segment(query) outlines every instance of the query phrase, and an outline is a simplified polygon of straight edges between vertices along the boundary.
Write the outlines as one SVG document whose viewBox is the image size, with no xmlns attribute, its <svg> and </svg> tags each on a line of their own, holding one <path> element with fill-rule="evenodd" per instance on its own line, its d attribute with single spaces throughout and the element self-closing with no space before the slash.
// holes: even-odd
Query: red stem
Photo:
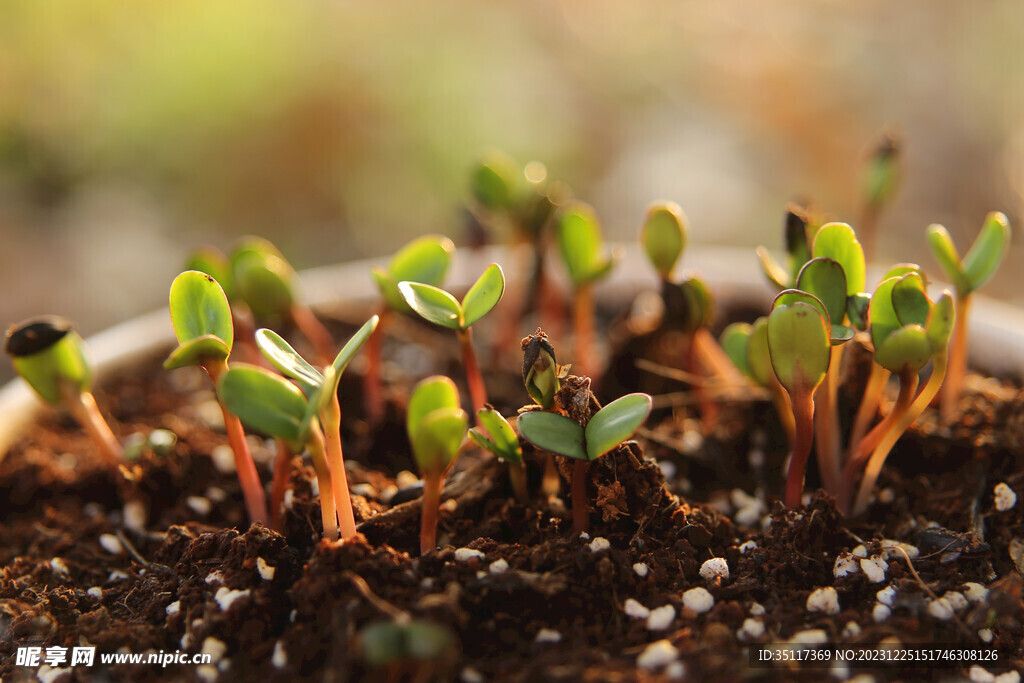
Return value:
<svg viewBox="0 0 1024 683">
<path fill-rule="evenodd" d="M 340 424 L 341 418 L 339 401 L 336 391 L 320 417 L 324 428 L 328 466 L 331 472 L 332 487 L 340 525 L 342 539 L 350 539 L 355 537 L 356 533 L 354 516 L 343 458 L 342 446 L 340 436 Z"/>
<path fill-rule="evenodd" d="M 109 465 L 116 468 L 123 462 L 123 449 L 100 412 L 92 394 L 86 391 L 80 391 L 67 385 L 64 393 L 64 400 L 72 415 L 80 425 L 86 431 Z"/>
<path fill-rule="evenodd" d="M 810 454 L 813 440 L 813 422 L 814 410 L 813 393 L 808 391 L 790 395 L 796 430 L 792 456 L 787 476 L 785 499 L 786 507 L 795 508 L 800 505 L 803 491 L 806 465 Z"/>
<path fill-rule="evenodd" d="M 422 503 L 421 530 L 420 539 L 421 555 L 425 555 L 436 548 L 437 527 L 443 478 L 443 474 L 438 472 L 424 474 L 424 485 Z"/>
<path fill-rule="evenodd" d="M 324 538 L 331 541 L 337 540 L 338 535 L 338 527 L 336 509 L 332 485 L 331 473 L 326 459 L 324 435 L 315 420 L 311 426 L 310 438 L 307 444 L 314 466 L 318 484 L 324 534 Z"/>
<path fill-rule="evenodd" d="M 967 369 L 968 325 L 968 315 L 971 297 L 967 295 L 958 295 L 956 306 L 956 314 L 953 333 L 949 346 L 949 357 L 947 373 L 941 395 L 940 414 L 942 425 L 951 425 L 954 420 Z"/>
<path fill-rule="evenodd" d="M 574 532 L 583 533 L 589 531 L 589 509 L 587 499 L 587 480 L 590 464 L 588 460 L 575 459 L 572 474 L 571 489 Z"/>
<path fill-rule="evenodd" d="M 268 524 L 268 515 L 265 496 L 260 479 L 246 441 L 244 429 L 239 419 L 227 410 L 223 403 L 220 403 L 228 440 L 234 456 L 238 478 L 251 522 L 255 523 Z M 228 367 L 226 361 L 222 360 L 216 363 L 208 363 L 203 365 L 216 387 L 221 377 Z"/>
<path fill-rule="evenodd" d="M 285 495 L 289 482 L 293 454 L 284 439 L 277 439 L 277 451 L 271 493 L 271 505 L 270 514 L 272 528 L 278 531 L 283 531 L 282 516 L 282 508 Z"/>
<path fill-rule="evenodd" d="M 462 347 L 463 357 L 467 380 L 473 406 L 474 419 L 479 411 L 484 409 L 487 402 L 486 388 L 478 365 L 472 343 L 471 327 L 464 330 L 458 330 L 457 334 Z"/>
</svg>

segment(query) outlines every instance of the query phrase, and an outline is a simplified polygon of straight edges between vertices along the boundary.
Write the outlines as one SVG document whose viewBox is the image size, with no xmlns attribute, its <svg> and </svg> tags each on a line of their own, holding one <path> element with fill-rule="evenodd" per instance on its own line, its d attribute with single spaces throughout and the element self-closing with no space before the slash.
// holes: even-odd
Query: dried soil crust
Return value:
<svg viewBox="0 0 1024 683">
<path fill-rule="evenodd" d="M 95 645 L 98 652 L 224 651 L 212 668 L 121 664 L 108 669 L 113 680 L 380 679 L 383 673 L 365 668 L 358 635 L 367 624 L 403 612 L 450 627 L 460 644 L 428 669 L 440 680 L 595 680 L 659 680 L 681 672 L 689 680 L 820 680 L 824 670 L 748 669 L 745 642 L 737 635 L 749 618 L 766 628 L 754 641 L 778 642 L 816 628 L 831 642 L 874 644 L 885 639 L 980 646 L 979 629 L 988 629 L 1011 667 L 1024 664 L 1020 574 L 1008 549 L 1024 532 L 1024 503 L 1002 513 L 994 509 L 992 487 L 1002 480 L 1018 491 L 1024 486 L 1022 395 L 1008 386 L 975 382 L 962 423 L 946 435 L 927 421 L 901 442 L 879 484 L 894 494 L 862 520 L 844 521 L 822 494 L 798 514 L 774 507 L 770 522 L 743 526 L 698 499 L 717 499 L 734 488 L 778 490 L 783 449 L 771 445 L 776 428 L 768 407 L 757 403 L 728 407 L 715 432 L 680 452 L 665 445 L 685 440 L 676 420 L 651 421 L 657 441 L 621 448 L 591 466 L 592 537 L 608 539 L 607 550 L 571 533 L 568 512 L 535 499 L 528 508 L 513 501 L 501 464 L 482 457 L 467 457 L 465 470 L 448 484 L 437 553 L 417 558 L 419 502 L 388 506 L 379 497 L 406 456 L 395 453 L 402 424 L 396 418 L 372 434 L 358 423 L 358 408 L 347 410 L 346 439 L 361 537 L 345 545 L 320 542 L 311 468 L 296 466 L 285 536 L 261 527 L 241 527 L 242 500 L 234 475 L 218 471 L 210 454 L 224 439 L 201 420 L 193 388 L 151 364 L 147 380 L 118 377 L 100 398 L 122 434 L 157 427 L 173 429 L 180 438 L 170 455 L 146 455 L 127 468 L 128 480 L 106 470 L 75 426 L 52 413 L 29 432 L 0 465 L 0 674 L 7 680 L 32 679 L 13 659 L 16 646 Z M 884 582 L 869 583 L 863 572 L 837 580 L 832 569 L 839 554 L 883 537 L 919 544 L 922 554 L 912 564 L 929 590 L 941 596 L 971 580 L 991 587 L 987 598 L 942 621 L 927 614 L 927 593 L 904 559 L 890 558 Z M 678 665 L 647 670 L 636 665 L 647 644 L 664 637 L 678 650 Z M 653 631 L 623 610 L 629 597 L 651 609 L 671 605 L 675 616 L 664 630 Z M 850 668 L 848 672 L 927 681 L 953 672 L 946 668 Z M 841 612 L 829 615 L 806 611 L 807 596 L 822 585 L 837 588 Z M 696 586 L 709 590 L 716 604 L 703 615 L 684 605 L 681 594 Z M 875 623 L 876 592 L 890 584 L 897 589 L 891 617 Z M 124 501 L 141 502 L 148 519 L 142 532 L 125 526 Z M 724 557 L 731 577 L 709 581 L 698 573 L 704 560 Z M 653 457 L 675 463 L 678 473 L 667 485 Z M 917 536 L 931 521 L 951 531 L 938 539 Z M 74 680 L 95 680 L 99 671 L 77 667 L 68 671 Z M 111 553 L 106 534 L 119 536 L 131 549 Z M 457 561 L 459 546 L 479 550 L 483 556 Z M 750 465 L 750 451 L 763 450 L 763 466 Z M 209 500 L 209 510 L 198 515 L 195 498 Z M 496 394 L 515 395 L 514 378 Z M 536 484 L 541 468 L 537 460 L 529 473 Z M 949 553 L 948 543 L 962 542 L 961 552 Z M 357 462 L 383 464 L 383 472 Z"/>
</svg>

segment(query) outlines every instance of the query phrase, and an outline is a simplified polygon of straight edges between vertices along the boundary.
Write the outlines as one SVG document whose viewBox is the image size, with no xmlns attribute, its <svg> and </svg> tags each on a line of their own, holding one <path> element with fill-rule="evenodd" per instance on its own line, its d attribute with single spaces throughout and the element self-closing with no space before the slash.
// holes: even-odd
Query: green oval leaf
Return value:
<svg viewBox="0 0 1024 683">
<path fill-rule="evenodd" d="M 767 327 L 769 351 L 773 369 L 780 382 L 791 395 L 813 391 L 823 380 L 828 369 L 831 355 L 830 348 L 830 330 L 826 320 L 815 307 L 807 303 L 798 301 L 775 307 L 769 316 Z"/>
<path fill-rule="evenodd" d="M 795 289 L 790 289 L 779 293 L 774 300 L 772 306 L 773 310 L 778 307 L 783 306 L 790 306 L 796 303 L 802 303 L 813 307 L 823 319 L 827 328 L 831 325 L 831 320 L 828 312 L 821 300 L 812 294 L 807 292 Z"/>
<path fill-rule="evenodd" d="M 169 370 L 190 366 L 202 365 L 209 359 L 227 359 L 230 352 L 222 339 L 214 335 L 205 335 L 179 344 L 164 362 L 163 368 Z"/>
<path fill-rule="evenodd" d="M 704 326 L 709 324 L 712 316 L 711 305 L 712 301 L 710 293 L 704 282 L 696 277 L 689 277 L 679 284 L 685 303 L 683 326 L 686 331 L 691 333 Z"/>
<path fill-rule="evenodd" d="M 644 422 L 651 411 L 652 401 L 649 395 L 641 393 L 634 393 L 622 397 L 608 404 L 592 416 L 585 429 L 585 443 L 588 459 L 593 460 L 600 457 L 631 437 Z"/>
<path fill-rule="evenodd" d="M 323 375 L 296 352 L 290 344 L 274 331 L 266 328 L 260 328 L 255 335 L 256 342 L 263 354 L 277 370 L 289 378 L 298 382 L 307 396 L 311 397 L 323 383 L 324 379 Z"/>
<path fill-rule="evenodd" d="M 403 281 L 398 284 L 398 289 L 407 305 L 425 320 L 449 329 L 457 330 L 461 328 L 462 309 L 459 303 L 452 295 L 445 291 L 433 286 L 415 282 Z"/>
<path fill-rule="evenodd" d="M 603 254 L 604 245 L 599 224 L 595 212 L 590 206 L 580 202 L 572 202 L 559 213 L 557 233 L 562 257 L 574 286 L 579 287 L 599 279 L 609 272 L 612 264 L 611 258 Z"/>
<path fill-rule="evenodd" d="M 295 300 L 293 283 L 296 275 L 288 262 L 276 254 L 249 249 L 244 249 L 232 257 L 232 268 L 235 293 L 245 301 L 257 319 L 288 317 Z"/>
<path fill-rule="evenodd" d="M 871 295 L 864 292 L 859 292 L 847 298 L 847 305 L 846 310 L 847 316 L 854 328 L 858 330 L 866 330 L 868 327 L 868 311 L 871 299 Z"/>
<path fill-rule="evenodd" d="M 391 309 L 409 313 L 409 307 L 402 298 L 397 286 L 399 282 L 408 281 L 421 283 L 439 287 L 448 271 L 455 248 L 450 238 L 438 235 L 428 235 L 411 241 L 397 252 L 390 261 L 387 269 L 376 267 L 371 271 L 382 294 Z"/>
<path fill-rule="evenodd" d="M 855 335 L 855 330 L 847 326 L 832 324 L 830 327 L 830 342 L 832 346 L 840 345 L 853 339 Z"/>
<path fill-rule="evenodd" d="M 940 297 L 931 308 L 929 317 L 926 326 L 926 332 L 933 351 L 933 355 L 946 349 L 949 343 L 955 323 L 955 309 L 953 297 L 947 290 Z"/>
<path fill-rule="evenodd" d="M 641 232 L 641 242 L 650 261 L 662 279 L 669 279 L 673 269 L 686 247 L 688 228 L 686 218 L 681 209 L 675 202 L 657 202 L 649 208 Z"/>
<path fill-rule="evenodd" d="M 900 328 L 889 335 L 875 351 L 874 358 L 879 365 L 895 373 L 899 373 L 905 370 L 916 372 L 923 368 L 932 355 L 932 345 L 924 328 L 919 325 L 910 325 Z"/>
<path fill-rule="evenodd" d="M 961 294 L 969 292 L 970 287 L 965 274 L 962 262 L 950 235 L 944 226 L 937 224 L 933 224 L 928 227 L 926 232 L 928 244 L 936 260 L 948 279 Z"/>
<path fill-rule="evenodd" d="M 457 454 L 466 435 L 468 424 L 468 415 L 460 408 L 440 408 L 431 412 L 418 422 L 414 429 L 409 435 L 414 458 L 422 474 L 444 471 Z"/>
<path fill-rule="evenodd" d="M 819 299 L 824 306 L 829 316 L 830 321 L 837 325 L 842 323 L 846 313 L 847 289 L 846 277 L 842 266 L 836 261 L 828 257 L 815 257 L 804 265 L 797 277 L 797 289 L 807 292 Z"/>
<path fill-rule="evenodd" d="M 212 335 L 222 339 L 229 353 L 233 342 L 233 326 L 230 305 L 224 292 L 218 283 L 211 275 L 190 269 L 177 276 L 171 285 L 169 299 L 170 316 L 175 333 L 180 343 L 208 335 Z"/>
<path fill-rule="evenodd" d="M 222 376 L 218 388 L 218 393 L 226 408 L 240 419 L 246 425 L 269 435 L 283 439 L 291 444 L 305 443 L 306 434 L 302 428 L 307 410 L 307 401 L 298 387 L 281 377 L 257 366 L 239 363 L 234 365 Z"/>
<path fill-rule="evenodd" d="M 885 280 L 879 284 L 871 299 L 868 315 L 870 331 L 873 345 L 877 350 L 885 339 L 901 326 L 892 301 L 892 291 L 899 279 L 895 277 Z"/>
<path fill-rule="evenodd" d="M 767 328 L 768 316 L 761 316 L 752 324 L 750 337 L 747 347 L 747 364 L 750 370 L 750 375 L 758 385 L 766 387 L 770 385 L 774 372 L 772 367 L 769 349 Z"/>
<path fill-rule="evenodd" d="M 539 449 L 581 460 L 588 460 L 587 453 L 584 447 L 584 428 L 568 418 L 554 413 L 537 411 L 520 414 L 517 425 L 520 435 Z"/>
<path fill-rule="evenodd" d="M 508 421 L 498 412 L 492 409 L 483 409 L 477 412 L 477 421 L 490 438 L 484 437 L 479 428 L 470 429 L 470 436 L 480 445 L 478 437 L 491 444 L 483 447 L 492 452 L 502 459 L 517 465 L 522 463 L 522 453 L 520 445 L 515 433 Z"/>
<path fill-rule="evenodd" d="M 908 273 L 897 280 L 892 289 L 892 305 L 900 325 L 916 324 L 924 326 L 927 322 L 931 307 L 931 303 L 924 290 L 924 284 L 922 278 L 916 273 Z"/>
<path fill-rule="evenodd" d="M 970 249 L 963 259 L 964 276 L 971 291 L 978 289 L 990 279 L 999 267 L 1010 241 L 1010 227 L 1006 216 L 999 212 L 992 212 L 987 215 L 981 231 Z"/>
<path fill-rule="evenodd" d="M 471 172 L 470 187 L 473 196 L 482 205 L 493 210 L 508 210 L 514 205 L 522 170 L 516 162 L 502 152 L 491 151 L 475 165 Z"/>
<path fill-rule="evenodd" d="M 750 324 L 738 322 L 731 324 L 724 329 L 719 339 L 722 348 L 733 363 L 745 376 L 750 376 L 751 372 L 747 357 L 747 350 L 752 328 Z"/>
<path fill-rule="evenodd" d="M 60 318 L 48 316 L 27 321 L 8 331 L 6 349 L 17 372 L 44 400 L 52 404 L 63 402 L 62 387 L 71 386 L 80 392 L 89 390 L 92 379 L 92 370 L 85 353 L 85 346 L 81 336 L 70 327 L 70 323 Z M 18 336 L 31 343 L 45 336 L 55 340 L 41 349 L 11 347 L 20 346 Z"/>
<path fill-rule="evenodd" d="M 501 298 L 505 287 L 505 280 L 501 267 L 496 264 L 491 264 L 469 290 L 465 296 L 461 305 L 463 316 L 462 329 L 468 328 L 493 309 Z"/>
<path fill-rule="evenodd" d="M 460 407 L 460 401 L 457 387 L 451 379 L 445 376 L 435 375 L 421 380 L 414 388 L 410 398 L 407 410 L 407 431 L 411 434 L 415 429 L 417 424 L 434 410 Z"/>
<path fill-rule="evenodd" d="M 338 383 L 342 374 L 356 354 L 371 336 L 379 324 L 379 316 L 373 314 L 346 343 L 339 352 L 332 363 L 333 376 L 330 383 L 333 387 L 332 391 L 336 391 Z"/>
<path fill-rule="evenodd" d="M 826 224 L 820 228 L 814 239 L 812 254 L 816 257 L 825 257 L 830 258 L 839 263 L 845 273 L 848 296 L 864 290 L 866 285 L 866 270 L 865 259 L 862 246 L 857 239 L 854 230 L 848 224 L 835 222 Z"/>
</svg>

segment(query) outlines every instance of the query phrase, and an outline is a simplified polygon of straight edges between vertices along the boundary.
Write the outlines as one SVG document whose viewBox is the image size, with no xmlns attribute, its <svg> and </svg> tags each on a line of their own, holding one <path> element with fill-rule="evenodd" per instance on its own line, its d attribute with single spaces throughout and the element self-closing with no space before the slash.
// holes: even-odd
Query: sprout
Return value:
<svg viewBox="0 0 1024 683">
<path fill-rule="evenodd" d="M 99 411 L 91 391 L 92 379 L 91 366 L 85 355 L 84 343 L 69 321 L 55 316 L 42 316 L 14 325 L 7 330 L 5 348 L 17 373 L 47 402 L 53 404 L 64 404 L 111 465 L 115 466 L 121 462 L 123 452 L 120 444 Z"/>
<path fill-rule="evenodd" d="M 476 359 L 472 344 L 471 326 L 492 310 L 501 298 L 505 287 L 505 278 L 499 265 L 491 264 L 469 290 L 461 303 L 452 295 L 438 287 L 422 283 L 404 281 L 399 283 L 398 288 L 406 303 L 419 315 L 430 322 L 456 331 L 461 344 L 468 384 L 475 412 L 483 410 L 487 402 L 486 389 Z"/>
<path fill-rule="evenodd" d="M 895 405 L 887 417 L 857 444 L 844 470 L 844 488 L 840 496 L 840 504 L 846 510 L 858 514 L 866 509 L 870 495 L 882 466 L 895 443 L 929 405 L 941 386 L 947 371 L 949 341 L 955 325 L 955 315 L 952 295 L 947 291 L 934 303 L 927 298 L 923 279 L 918 272 L 909 272 L 900 276 L 888 278 L 881 283 L 873 296 L 869 313 L 876 362 L 899 377 L 900 389 Z M 930 360 L 934 365 L 927 385 L 915 397 L 918 381 L 918 374 Z M 864 471 L 856 499 L 850 507 L 854 474 L 863 466 Z"/>
<path fill-rule="evenodd" d="M 307 409 L 303 419 L 311 422 L 314 413 L 319 420 L 324 436 L 325 458 L 330 477 L 328 481 L 340 522 L 342 539 L 353 538 L 356 534 L 354 517 L 349 492 L 340 436 L 341 411 L 337 393 L 341 376 L 351 360 L 377 327 L 380 318 L 372 316 L 350 339 L 322 374 L 305 360 L 282 338 L 272 330 L 260 329 L 255 337 L 262 352 L 278 371 L 298 384 L 307 397 Z M 275 482 L 274 492 L 283 498 L 284 481 Z M 275 510 L 280 508 L 281 498 L 274 501 Z M 285 438 L 285 442 L 296 443 L 296 438 Z M 243 402 L 247 399 L 235 396 L 234 400 Z"/>
<path fill-rule="evenodd" d="M 534 334 L 522 339 L 523 361 L 522 375 L 524 384 L 531 397 L 546 411 L 554 410 L 556 395 L 560 388 L 562 379 L 568 374 L 569 366 L 561 366 L 557 364 L 554 348 L 549 342 L 546 334 L 539 327 Z M 546 495 L 557 495 L 560 488 L 560 479 L 554 459 L 549 453 L 545 460 L 545 465 L 541 488 Z"/>
<path fill-rule="evenodd" d="M 380 322 L 370 339 L 367 348 L 368 365 L 364 377 L 364 395 L 368 419 L 371 424 L 379 423 L 383 416 L 384 408 L 380 382 L 382 345 L 386 327 L 390 322 L 392 311 L 407 313 L 412 311 L 398 290 L 398 284 L 403 281 L 417 282 L 439 287 L 446 276 L 455 247 L 449 238 L 437 235 L 429 235 L 414 240 L 403 247 L 393 256 L 386 268 L 374 267 L 372 273 L 384 301 L 379 314 Z"/>
<path fill-rule="evenodd" d="M 864 205 L 861 226 L 867 253 L 874 254 L 879 214 L 895 193 L 899 185 L 899 167 L 900 143 L 893 135 L 886 133 L 875 150 L 864 177 Z"/>
<path fill-rule="evenodd" d="M 977 238 L 965 257 L 961 259 L 947 230 L 942 225 L 930 225 L 927 231 L 929 244 L 936 259 L 955 287 L 957 317 L 951 343 L 948 377 L 941 399 L 941 414 L 943 422 L 948 424 L 952 421 L 962 388 L 967 365 L 967 350 L 968 344 L 967 325 L 972 292 L 984 285 L 996 272 L 1009 245 L 1011 232 L 1007 217 L 997 211 L 988 214 Z"/>
<path fill-rule="evenodd" d="M 830 364 L 831 330 L 828 314 L 822 303 L 810 294 L 787 289 L 777 297 L 767 323 L 768 343 L 771 363 L 776 376 L 789 395 L 795 426 L 795 439 L 786 483 L 785 502 L 788 507 L 796 507 L 800 503 L 807 460 L 810 453 L 813 435 L 814 393 L 825 377 Z"/>
<path fill-rule="evenodd" d="M 419 382 L 414 389 L 409 402 L 407 418 L 407 431 L 415 460 L 424 480 L 423 508 L 420 541 L 422 555 L 436 548 L 437 525 L 441 493 L 445 473 L 456 457 L 467 433 L 468 417 L 461 408 L 457 388 L 449 378 L 442 376 L 431 376 Z"/>
<path fill-rule="evenodd" d="M 641 231 L 641 242 L 649 259 L 663 281 L 668 281 L 677 262 L 684 252 L 688 239 L 688 223 L 680 207 L 673 202 L 658 202 L 649 207 L 645 221 Z"/>
<path fill-rule="evenodd" d="M 363 660 L 370 669 L 380 671 L 381 679 L 391 681 L 408 680 L 423 681 L 448 679 L 453 665 L 458 655 L 458 643 L 452 632 L 446 626 L 423 620 L 411 619 L 408 614 L 400 613 L 394 621 L 379 621 L 371 623 L 360 630 L 358 640 Z"/>
<path fill-rule="evenodd" d="M 292 321 L 314 348 L 322 363 L 327 364 L 333 355 L 333 341 L 329 333 L 308 307 L 298 301 L 296 294 L 296 273 L 281 253 L 267 240 L 255 237 L 249 237 L 242 240 L 231 254 L 231 264 L 234 295 L 246 303 L 257 321 L 274 321 L 283 319 Z"/>
<path fill-rule="evenodd" d="M 482 206 L 491 211 L 512 211 L 516 206 L 524 172 L 515 161 L 500 151 L 492 150 L 477 162 L 471 172 L 470 190 L 475 200 Z"/>
<path fill-rule="evenodd" d="M 562 209 L 558 215 L 557 232 L 561 255 L 574 289 L 575 362 L 583 375 L 593 375 L 596 367 L 593 336 L 594 310 L 592 287 L 595 282 L 609 275 L 616 260 L 615 255 L 606 253 L 599 223 L 592 207 L 581 202 L 573 202 Z"/>
<path fill-rule="evenodd" d="M 227 371 L 227 361 L 232 349 L 234 334 L 230 305 L 222 288 L 212 276 L 202 272 L 191 270 L 180 274 L 172 283 L 169 296 L 169 306 L 172 325 L 179 343 L 164 363 L 166 370 L 197 365 L 204 368 L 214 384 L 218 384 Z M 234 454 L 236 469 L 251 522 L 266 523 L 268 519 L 265 498 L 256 467 L 247 445 L 243 428 L 237 417 L 226 408 L 222 400 L 220 404 L 229 443 Z"/>
<path fill-rule="evenodd" d="M 540 449 L 575 459 L 572 481 L 572 491 L 574 530 L 579 533 L 587 531 L 589 527 L 589 512 L 586 500 L 586 479 L 589 468 L 589 463 L 616 448 L 633 435 L 645 421 L 652 407 L 651 397 L 646 394 L 636 393 L 619 398 L 598 411 L 583 426 L 560 414 L 537 411 L 523 413 L 518 419 L 518 427 L 523 437 Z"/>
<path fill-rule="evenodd" d="M 497 411 L 489 407 L 477 413 L 477 421 L 480 426 L 469 430 L 469 438 L 480 447 L 494 454 L 509 464 L 509 475 L 513 490 L 518 500 L 525 505 L 530 501 L 527 486 L 526 467 L 522 457 L 522 450 L 511 424 Z"/>
<path fill-rule="evenodd" d="M 786 249 L 788 256 L 788 268 L 779 264 L 765 247 L 759 246 L 756 251 L 762 270 L 770 282 L 780 290 L 792 288 L 795 284 L 798 273 L 809 258 L 811 253 L 809 233 L 815 228 L 806 211 L 795 204 L 787 204 L 784 225 L 784 234 Z"/>
</svg>

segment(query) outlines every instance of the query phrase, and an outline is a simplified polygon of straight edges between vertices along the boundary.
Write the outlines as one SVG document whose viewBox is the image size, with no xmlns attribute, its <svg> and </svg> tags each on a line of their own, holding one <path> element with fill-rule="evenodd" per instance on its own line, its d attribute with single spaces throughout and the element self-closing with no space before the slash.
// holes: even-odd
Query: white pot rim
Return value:
<svg viewBox="0 0 1024 683">
<path fill-rule="evenodd" d="M 1024 376 L 1024 311 L 1011 305 L 978 295 L 973 295 L 970 328 L 970 354 L 972 363 L 996 375 L 1013 373 Z M 86 345 L 98 378 L 173 345 L 174 336 L 167 309 L 160 309 L 112 327 L 87 339 Z M 774 293 L 765 280 L 752 249 L 695 245 L 688 248 L 684 258 L 684 270 L 699 275 L 713 292 L 728 291 L 729 300 L 745 299 L 768 306 Z M 370 273 L 371 266 L 384 264 L 387 259 L 371 259 L 315 268 L 300 273 L 301 294 L 305 302 L 317 308 L 339 300 L 371 303 L 380 297 Z M 22 379 L 16 378 L 0 389 L 0 459 L 17 439 L 25 424 L 34 418 L 45 406 Z M 595 288 L 598 296 L 623 296 L 656 286 L 656 279 L 639 246 L 629 243 L 618 248 L 622 260 L 609 277 Z M 454 289 L 469 286 L 490 262 L 509 264 L 519 262 L 507 248 L 497 246 L 474 250 L 463 248 L 458 251 L 447 282 Z"/>
</svg>

